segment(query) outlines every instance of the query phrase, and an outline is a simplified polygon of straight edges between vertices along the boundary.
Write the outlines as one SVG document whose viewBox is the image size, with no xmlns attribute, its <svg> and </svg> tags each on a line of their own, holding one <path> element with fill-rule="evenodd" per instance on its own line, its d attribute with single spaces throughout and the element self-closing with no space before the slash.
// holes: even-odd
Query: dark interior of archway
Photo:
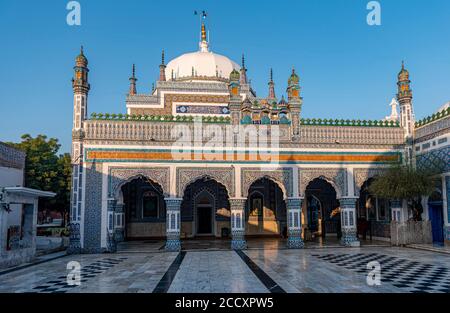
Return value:
<svg viewBox="0 0 450 313">
<path fill-rule="evenodd" d="M 197 212 L 198 218 L 200 218 L 197 224 L 204 224 L 209 222 L 204 216 L 205 211 L 209 206 L 214 213 L 212 215 L 217 222 L 230 222 L 230 208 L 228 192 L 222 184 L 211 178 L 205 177 L 194 182 L 186 187 L 181 205 L 181 222 L 194 222 L 194 210 L 202 210 Z M 208 233 L 208 225 L 197 225 L 197 229 L 192 231 L 196 234 L 204 232 Z M 208 196 L 204 196 L 203 190 L 207 192 Z"/>
<path fill-rule="evenodd" d="M 258 222 L 257 224 L 262 226 L 264 225 L 263 221 L 266 220 L 274 219 L 279 222 L 280 228 L 279 232 L 272 234 L 275 235 L 280 235 L 280 232 L 285 236 L 287 232 L 286 216 L 286 204 L 283 198 L 283 192 L 279 186 L 273 181 L 267 178 L 263 178 L 256 181 L 250 186 L 245 210 L 246 214 L 246 221 L 257 218 Z M 267 234 L 268 230 L 261 229 L 260 232 Z"/>
<path fill-rule="evenodd" d="M 325 237 L 326 233 L 336 233 L 340 237 L 340 214 L 335 214 L 335 209 L 339 207 L 339 202 L 336 198 L 336 192 L 333 186 L 325 180 L 318 178 L 309 183 L 306 189 L 305 194 L 306 209 L 305 213 L 307 228 L 311 233 L 317 233 L 323 237 Z"/>
<path fill-rule="evenodd" d="M 158 184 L 144 177 L 139 177 L 129 182 L 122 187 L 123 198 L 124 202 L 124 210 L 126 218 L 126 223 L 159 223 L 165 221 L 166 209 L 162 187 Z M 148 234 L 143 233 L 142 236 L 135 236 L 138 237 L 148 237 Z M 125 227 L 125 237 L 128 237 L 127 229 Z"/>
</svg>

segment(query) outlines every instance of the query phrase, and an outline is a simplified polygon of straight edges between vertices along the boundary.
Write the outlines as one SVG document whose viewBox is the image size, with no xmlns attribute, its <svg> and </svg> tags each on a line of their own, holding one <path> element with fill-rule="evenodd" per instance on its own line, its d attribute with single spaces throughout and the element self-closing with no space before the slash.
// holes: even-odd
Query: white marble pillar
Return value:
<svg viewBox="0 0 450 313">
<path fill-rule="evenodd" d="M 180 211 L 180 207 L 182 202 L 182 198 L 165 198 L 166 206 L 166 250 L 171 251 L 181 251 L 180 230 L 181 224 Z"/>
<path fill-rule="evenodd" d="M 391 221 L 397 222 L 398 223 L 402 222 L 402 201 L 400 200 L 392 200 L 390 201 L 391 213 Z"/>
<path fill-rule="evenodd" d="M 231 229 L 232 237 L 231 248 L 234 250 L 241 250 L 247 248 L 247 244 L 245 238 L 245 208 L 246 198 L 234 198 L 230 200 L 231 218 Z"/>
<path fill-rule="evenodd" d="M 287 247 L 291 249 L 299 249 L 304 247 L 304 243 L 301 236 L 302 235 L 301 212 L 303 198 L 288 198 L 286 202 L 287 210 L 287 214 L 288 230 L 287 234 L 288 236 Z"/>
<path fill-rule="evenodd" d="M 360 246 L 360 242 L 357 238 L 356 211 L 356 204 L 357 198 L 353 197 L 345 197 L 339 199 L 341 211 L 340 216 L 341 214 L 341 227 L 342 233 L 341 244 L 345 246 Z"/>
</svg>

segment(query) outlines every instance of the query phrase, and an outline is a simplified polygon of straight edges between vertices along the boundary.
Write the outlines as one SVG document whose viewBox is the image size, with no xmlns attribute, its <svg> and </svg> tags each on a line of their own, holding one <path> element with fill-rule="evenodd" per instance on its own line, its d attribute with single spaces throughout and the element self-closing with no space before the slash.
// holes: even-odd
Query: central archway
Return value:
<svg viewBox="0 0 450 313">
<path fill-rule="evenodd" d="M 307 185 L 305 193 L 305 199 L 302 212 L 302 225 L 304 225 L 304 236 L 305 240 L 311 240 L 315 238 L 324 238 L 329 235 L 334 235 L 339 238 L 341 235 L 340 214 L 338 213 L 339 203 L 337 199 L 337 194 L 335 188 L 327 181 L 321 178 L 316 178 Z"/>
<path fill-rule="evenodd" d="M 287 237 L 287 224 L 286 219 L 287 215 L 286 210 L 286 204 L 284 200 L 284 193 L 277 183 L 269 178 L 265 177 L 257 180 L 250 185 L 245 211 L 246 213 L 246 236 L 264 236 Z"/>
<path fill-rule="evenodd" d="M 231 232 L 230 219 L 231 214 L 228 193 L 226 187 L 213 178 L 205 176 L 196 180 L 188 185 L 184 191 L 183 196 L 183 200 L 180 207 L 181 213 L 181 238 L 209 237 L 220 238 L 228 238 Z"/>
</svg>

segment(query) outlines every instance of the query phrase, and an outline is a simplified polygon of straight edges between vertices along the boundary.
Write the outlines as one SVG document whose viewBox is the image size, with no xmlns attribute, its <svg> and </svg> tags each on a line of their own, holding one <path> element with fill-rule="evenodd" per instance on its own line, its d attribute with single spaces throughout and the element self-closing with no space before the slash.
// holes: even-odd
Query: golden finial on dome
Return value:
<svg viewBox="0 0 450 313">
<path fill-rule="evenodd" d="M 207 40 L 207 38 L 206 27 L 204 23 L 202 23 L 201 28 L 201 38 L 202 42 L 206 42 Z"/>
</svg>

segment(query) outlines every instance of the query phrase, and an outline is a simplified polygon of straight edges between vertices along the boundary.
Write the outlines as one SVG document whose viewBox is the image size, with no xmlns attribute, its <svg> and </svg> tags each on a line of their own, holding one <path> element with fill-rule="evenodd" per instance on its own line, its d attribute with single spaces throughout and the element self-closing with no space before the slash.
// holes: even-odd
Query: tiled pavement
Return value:
<svg viewBox="0 0 450 313">
<path fill-rule="evenodd" d="M 291 250 L 257 249 L 240 252 L 232 251 L 191 251 L 178 253 L 158 252 L 141 252 L 95 255 L 68 256 L 0 275 L 0 292 L 69 292 L 73 293 L 98 292 L 166 292 L 175 293 L 186 292 L 213 293 L 218 292 L 222 293 L 315 292 L 331 292 L 335 293 L 348 292 L 450 292 L 450 258 L 444 254 L 405 248 L 381 247 L 365 247 L 361 248 L 338 248 Z M 374 260 L 381 263 L 381 286 L 370 286 L 366 284 L 367 263 Z M 67 264 L 71 261 L 81 262 L 81 286 L 68 286 L 66 282 Z"/>
</svg>

